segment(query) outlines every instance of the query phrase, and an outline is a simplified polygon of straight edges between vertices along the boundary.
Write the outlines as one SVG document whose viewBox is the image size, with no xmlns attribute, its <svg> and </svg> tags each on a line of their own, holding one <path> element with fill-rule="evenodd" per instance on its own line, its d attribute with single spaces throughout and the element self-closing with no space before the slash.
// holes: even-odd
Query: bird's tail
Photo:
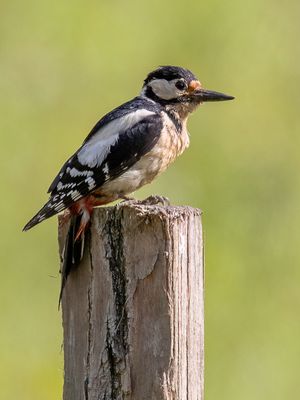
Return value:
<svg viewBox="0 0 300 400">
<path fill-rule="evenodd" d="M 63 252 L 63 258 L 61 270 L 61 288 L 59 298 L 59 306 L 62 299 L 63 292 L 67 279 L 69 275 L 73 270 L 77 268 L 84 255 L 86 239 L 87 239 L 88 231 L 87 229 L 89 220 L 86 223 L 84 213 L 81 214 L 71 215 L 70 219 L 70 223 L 67 235 L 65 241 Z"/>
<path fill-rule="evenodd" d="M 51 217 L 67 208 L 68 205 L 61 195 L 56 195 L 52 197 L 48 200 L 48 201 L 30 221 L 24 226 L 23 231 L 26 231 L 48 218 Z"/>
<path fill-rule="evenodd" d="M 78 266 L 83 257 L 87 232 L 87 229 L 89 225 L 93 207 L 85 207 L 84 204 L 80 205 L 75 203 L 70 208 L 70 220 L 69 229 L 66 238 L 63 253 L 63 260 L 61 270 L 61 275 L 62 279 L 61 284 L 61 289 L 59 299 L 59 305 L 62 298 L 63 290 L 65 286 L 67 278 L 71 271 Z M 46 219 L 62 211 L 68 207 L 71 200 L 62 196 L 64 195 L 56 195 L 51 197 L 47 203 L 42 208 L 25 226 L 22 230 L 26 231 Z"/>
</svg>

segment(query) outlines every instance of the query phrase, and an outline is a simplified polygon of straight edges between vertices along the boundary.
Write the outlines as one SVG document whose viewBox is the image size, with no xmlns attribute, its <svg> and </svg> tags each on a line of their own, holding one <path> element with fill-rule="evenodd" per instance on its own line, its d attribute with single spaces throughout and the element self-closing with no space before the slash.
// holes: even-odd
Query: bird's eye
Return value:
<svg viewBox="0 0 300 400">
<path fill-rule="evenodd" d="M 183 80 L 178 80 L 175 85 L 177 89 L 181 90 L 182 92 L 185 88 L 186 90 L 187 85 L 186 84 Z"/>
</svg>

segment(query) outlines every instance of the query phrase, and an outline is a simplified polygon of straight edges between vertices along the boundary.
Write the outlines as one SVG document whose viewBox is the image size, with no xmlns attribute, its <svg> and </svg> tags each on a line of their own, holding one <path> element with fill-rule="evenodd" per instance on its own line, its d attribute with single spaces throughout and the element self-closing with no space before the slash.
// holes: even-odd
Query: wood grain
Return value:
<svg viewBox="0 0 300 400">
<path fill-rule="evenodd" d="M 63 396 L 64 400 L 203 400 L 204 322 L 203 297 L 203 248 L 200 210 L 187 207 L 178 207 L 136 204 L 129 201 L 113 207 L 96 209 L 93 215 L 90 237 L 82 263 L 68 278 L 62 300 L 64 343 L 65 378 Z M 66 232 L 66 226 L 60 226 L 59 234 L 60 248 L 62 249 Z"/>
</svg>

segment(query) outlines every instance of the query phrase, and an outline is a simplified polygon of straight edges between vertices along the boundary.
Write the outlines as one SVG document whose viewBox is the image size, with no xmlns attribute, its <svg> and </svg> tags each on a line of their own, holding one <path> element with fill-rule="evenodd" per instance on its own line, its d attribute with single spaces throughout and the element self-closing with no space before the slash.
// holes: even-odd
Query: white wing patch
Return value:
<svg viewBox="0 0 300 400">
<path fill-rule="evenodd" d="M 85 143 L 77 154 L 79 162 L 84 165 L 87 165 L 91 168 L 102 165 L 101 164 L 109 152 L 110 148 L 117 142 L 120 134 L 146 117 L 150 115 L 154 115 L 156 113 L 143 109 L 134 112 L 112 121 L 103 127 Z"/>
</svg>

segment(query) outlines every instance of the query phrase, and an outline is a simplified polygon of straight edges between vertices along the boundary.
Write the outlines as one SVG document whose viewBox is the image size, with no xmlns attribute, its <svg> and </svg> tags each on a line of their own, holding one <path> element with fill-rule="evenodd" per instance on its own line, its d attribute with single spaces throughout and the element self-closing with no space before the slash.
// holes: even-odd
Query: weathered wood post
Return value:
<svg viewBox="0 0 300 400">
<path fill-rule="evenodd" d="M 203 248 L 200 210 L 187 207 L 157 206 L 126 202 L 114 207 L 96 209 L 92 219 L 90 243 L 80 267 L 68 277 L 62 300 L 65 375 L 63 400 L 203 400 L 204 358 L 203 330 L 204 326 L 203 295 Z M 60 228 L 60 243 L 62 248 L 66 228 Z"/>
</svg>

